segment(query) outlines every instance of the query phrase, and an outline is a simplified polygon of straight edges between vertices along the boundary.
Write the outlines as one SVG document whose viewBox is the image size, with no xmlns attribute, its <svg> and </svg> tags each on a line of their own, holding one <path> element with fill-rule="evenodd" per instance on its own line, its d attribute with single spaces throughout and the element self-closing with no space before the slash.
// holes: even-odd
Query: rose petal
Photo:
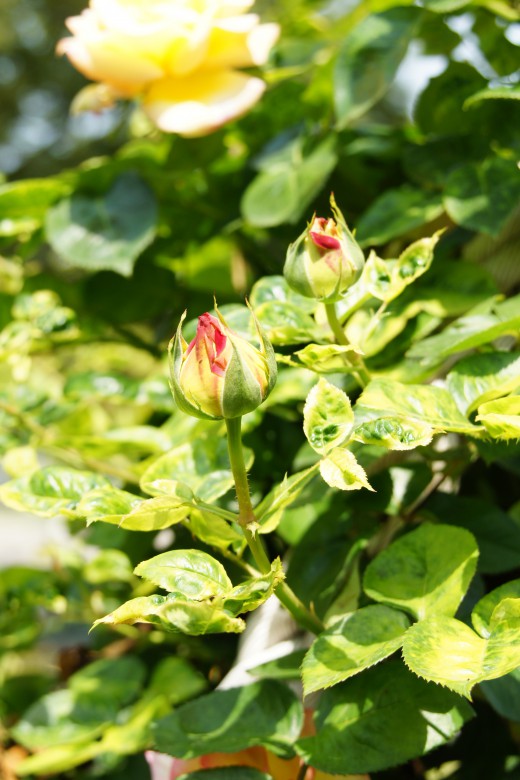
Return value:
<svg viewBox="0 0 520 780">
<path fill-rule="evenodd" d="M 162 70 L 158 65 L 134 52 L 132 57 L 128 57 L 128 49 L 114 43 L 106 37 L 101 36 L 97 39 L 86 40 L 79 38 L 64 38 L 57 45 L 57 54 L 65 54 L 76 68 L 88 78 L 105 83 L 112 87 L 120 96 L 131 97 L 139 94 L 147 83 L 162 78 L 164 74 Z"/>
<path fill-rule="evenodd" d="M 225 20 L 213 26 L 209 39 L 207 52 L 203 64 L 203 68 L 248 67 L 254 65 L 263 65 L 267 60 L 271 49 L 279 35 L 279 26 L 275 24 L 258 25 L 258 16 L 251 14 L 243 16 Z"/>
<path fill-rule="evenodd" d="M 259 100 L 265 89 L 265 83 L 260 79 L 231 71 L 217 71 L 192 74 L 183 78 L 173 79 L 164 79 L 151 85 L 144 97 L 143 107 L 150 118 L 160 129 L 189 137 L 201 136 L 211 132 L 227 122 L 240 116 Z"/>
</svg>

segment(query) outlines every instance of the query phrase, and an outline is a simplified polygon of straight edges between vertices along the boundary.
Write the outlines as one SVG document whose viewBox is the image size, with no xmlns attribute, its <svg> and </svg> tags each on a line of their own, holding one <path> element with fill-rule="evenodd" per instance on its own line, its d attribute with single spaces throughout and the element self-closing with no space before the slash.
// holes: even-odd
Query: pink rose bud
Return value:
<svg viewBox="0 0 520 780">
<path fill-rule="evenodd" d="M 305 296 L 328 302 L 339 301 L 352 284 L 358 280 L 364 265 L 364 255 L 347 226 L 332 194 L 329 202 L 335 219 L 315 217 L 296 241 L 289 246 L 284 271 L 287 282 L 294 290 Z"/>
<path fill-rule="evenodd" d="M 205 312 L 199 317 L 196 335 L 189 345 L 183 338 L 181 329 L 186 313 L 182 317 L 176 334 L 170 343 L 171 386 L 177 404 L 183 411 L 196 417 L 213 419 L 230 418 L 241 416 L 257 408 L 266 398 L 275 384 L 277 372 L 275 356 L 272 346 L 261 329 L 253 313 L 253 318 L 261 348 L 254 346 L 229 328 L 217 308 L 217 317 Z"/>
</svg>

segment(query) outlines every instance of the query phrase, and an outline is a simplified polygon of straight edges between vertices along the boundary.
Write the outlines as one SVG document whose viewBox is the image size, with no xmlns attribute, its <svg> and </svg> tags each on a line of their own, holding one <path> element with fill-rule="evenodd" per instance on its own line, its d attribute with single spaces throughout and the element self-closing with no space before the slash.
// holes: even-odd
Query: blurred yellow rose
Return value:
<svg viewBox="0 0 520 780">
<path fill-rule="evenodd" d="M 59 54 L 65 54 L 79 71 L 101 85 L 100 94 L 105 105 L 109 93 L 114 99 L 139 97 L 148 116 L 162 130 L 188 136 L 204 135 L 246 112 L 262 95 L 266 84 L 260 79 L 243 73 L 236 69 L 264 64 L 280 30 L 276 24 L 260 24 L 257 14 L 246 13 L 254 0 L 90 0 L 89 6 L 81 15 L 69 18 L 66 23 L 73 36 L 60 40 L 57 50 Z M 95 106 L 95 97 L 91 91 L 87 103 Z"/>
</svg>

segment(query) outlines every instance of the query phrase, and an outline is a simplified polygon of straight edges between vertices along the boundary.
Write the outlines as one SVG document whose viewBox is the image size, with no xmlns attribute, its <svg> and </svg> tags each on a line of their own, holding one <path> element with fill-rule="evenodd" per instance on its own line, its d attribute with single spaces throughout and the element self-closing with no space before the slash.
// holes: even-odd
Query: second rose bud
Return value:
<svg viewBox="0 0 520 780">
<path fill-rule="evenodd" d="M 349 230 L 342 214 L 331 194 L 330 202 L 333 218 L 326 219 L 314 216 L 311 222 L 295 242 L 289 246 L 284 271 L 284 275 L 289 285 L 297 292 L 307 297 L 330 303 L 340 300 L 345 293 L 360 277 L 365 260 L 362 250 Z"/>
</svg>

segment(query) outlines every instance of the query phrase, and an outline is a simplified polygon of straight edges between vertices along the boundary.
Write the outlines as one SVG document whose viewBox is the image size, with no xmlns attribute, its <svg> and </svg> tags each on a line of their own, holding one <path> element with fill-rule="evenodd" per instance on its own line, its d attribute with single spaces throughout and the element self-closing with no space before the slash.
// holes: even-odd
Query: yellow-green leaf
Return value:
<svg viewBox="0 0 520 780">
<path fill-rule="evenodd" d="M 410 625 L 410 620 L 401 612 L 382 605 L 372 605 L 363 608 L 344 618 L 319 635 L 305 656 L 302 667 L 302 674 L 305 694 L 337 684 L 386 658 L 401 646 L 404 634 Z"/>
<path fill-rule="evenodd" d="M 430 615 L 454 615 L 467 590 L 476 568 L 478 549 L 473 535 L 466 530 L 454 526 L 425 524 L 396 540 L 370 563 L 365 571 L 363 586 L 366 593 L 375 600 L 388 605 L 400 607 L 421 620 Z"/>
<path fill-rule="evenodd" d="M 343 490 L 357 490 L 363 488 L 373 490 L 368 481 L 365 471 L 357 461 L 353 453 L 345 449 L 337 448 L 329 452 L 327 457 L 320 462 L 320 472 L 323 478 L 328 485 Z"/>
<path fill-rule="evenodd" d="M 433 616 L 412 626 L 405 635 L 403 646 L 404 660 L 412 671 L 425 679 L 441 684 L 469 698 L 474 685 L 482 681 L 499 678 L 520 666 L 520 599 L 506 599 L 495 608 L 490 625 L 491 631 L 487 639 L 481 637 L 461 621 L 443 616 Z"/>
</svg>

